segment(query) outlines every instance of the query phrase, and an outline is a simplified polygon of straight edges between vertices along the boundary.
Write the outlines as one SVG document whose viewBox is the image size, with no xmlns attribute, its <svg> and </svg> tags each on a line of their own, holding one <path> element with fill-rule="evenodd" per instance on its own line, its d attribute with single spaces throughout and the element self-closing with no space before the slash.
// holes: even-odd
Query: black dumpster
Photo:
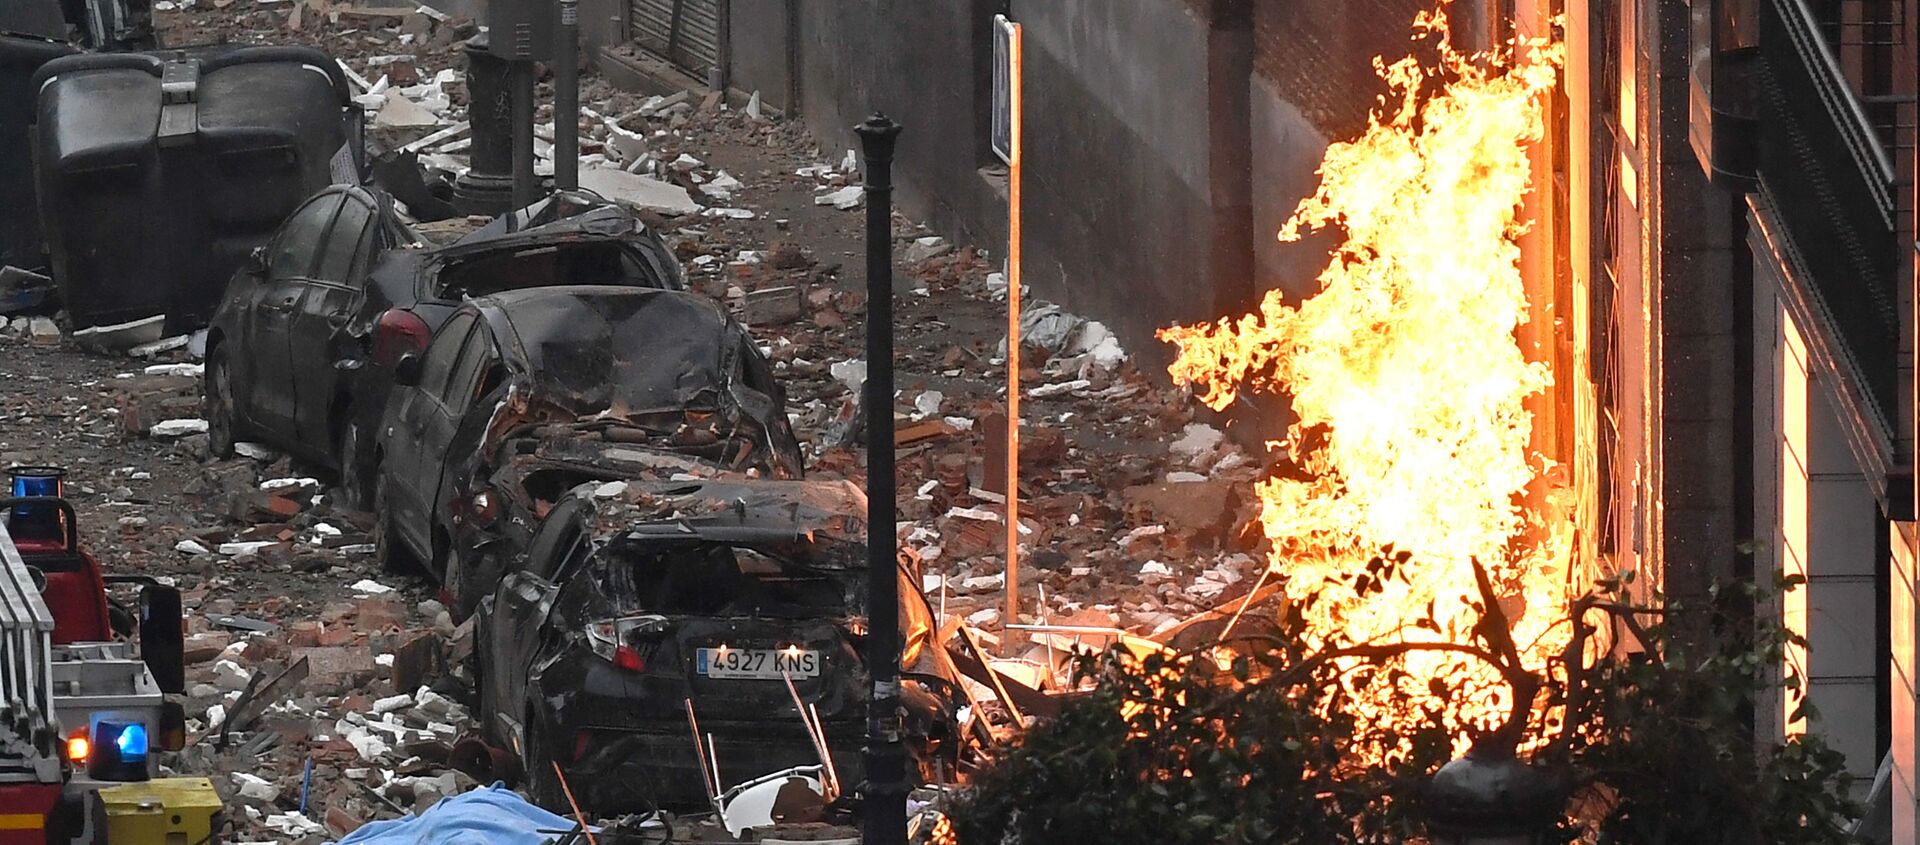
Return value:
<svg viewBox="0 0 1920 845">
<path fill-rule="evenodd" d="M 190 53 L 83 55 L 52 60 L 34 77 L 39 88 L 35 174 L 51 268 L 74 329 L 115 324 L 165 313 L 169 334 L 196 328 L 208 322 L 232 273 L 302 199 L 335 181 L 356 181 L 361 168 L 360 113 L 334 60 L 308 48 L 254 47 Z"/>
<path fill-rule="evenodd" d="M 32 84 L 35 75 L 45 63 L 77 51 L 63 41 L 14 32 L 0 33 L 0 264 L 40 271 L 47 265 L 41 245 L 33 188 L 29 127 L 32 123 L 37 99 Z M 51 5 L 57 27 L 65 27 L 58 19 L 58 3 Z M 14 23 L 24 26 L 31 21 L 21 20 Z"/>
</svg>

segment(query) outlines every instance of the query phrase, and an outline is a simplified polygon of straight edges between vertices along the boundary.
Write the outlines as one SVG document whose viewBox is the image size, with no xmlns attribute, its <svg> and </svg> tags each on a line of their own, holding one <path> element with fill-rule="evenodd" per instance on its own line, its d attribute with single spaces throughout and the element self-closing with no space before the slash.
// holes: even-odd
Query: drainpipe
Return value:
<svg viewBox="0 0 1920 845">
<path fill-rule="evenodd" d="M 907 792 L 899 679 L 901 651 L 896 516 L 895 439 L 892 410 L 894 389 L 892 304 L 891 163 L 900 126 L 878 112 L 855 128 L 865 153 L 867 268 L 868 289 L 866 355 L 868 372 L 864 387 L 867 421 L 868 564 L 869 568 L 867 662 L 872 684 L 868 705 L 868 732 L 865 752 L 866 790 L 862 803 L 862 845 L 900 845 L 905 841 Z"/>
</svg>

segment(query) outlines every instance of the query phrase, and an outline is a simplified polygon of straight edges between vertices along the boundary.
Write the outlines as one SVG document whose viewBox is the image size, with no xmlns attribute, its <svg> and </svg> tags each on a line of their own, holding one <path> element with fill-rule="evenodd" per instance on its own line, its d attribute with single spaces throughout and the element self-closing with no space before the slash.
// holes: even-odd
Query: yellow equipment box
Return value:
<svg viewBox="0 0 1920 845">
<path fill-rule="evenodd" d="M 205 778 L 185 777 L 153 780 L 98 789 L 94 823 L 96 841 L 112 845 L 218 845 L 216 835 L 223 806 L 211 782 Z"/>
</svg>

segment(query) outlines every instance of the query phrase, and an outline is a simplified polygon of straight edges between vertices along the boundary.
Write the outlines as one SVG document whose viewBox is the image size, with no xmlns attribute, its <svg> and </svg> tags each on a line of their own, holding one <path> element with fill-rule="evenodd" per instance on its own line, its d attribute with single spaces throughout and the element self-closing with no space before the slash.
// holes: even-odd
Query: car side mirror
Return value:
<svg viewBox="0 0 1920 845">
<path fill-rule="evenodd" d="M 248 274 L 255 276 L 265 276 L 269 266 L 267 249 L 264 245 L 252 248 L 248 254 L 245 264 L 245 268 Z"/>
<path fill-rule="evenodd" d="M 401 386 L 416 387 L 420 384 L 421 374 L 423 369 L 421 355 L 409 353 L 402 356 L 395 364 L 394 383 Z"/>
</svg>

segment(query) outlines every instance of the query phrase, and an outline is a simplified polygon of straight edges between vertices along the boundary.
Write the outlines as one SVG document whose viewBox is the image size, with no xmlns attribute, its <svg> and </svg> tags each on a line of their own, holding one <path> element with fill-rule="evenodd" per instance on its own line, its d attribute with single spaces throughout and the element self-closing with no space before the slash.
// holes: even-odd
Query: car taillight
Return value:
<svg viewBox="0 0 1920 845">
<path fill-rule="evenodd" d="M 376 321 L 373 356 L 376 365 L 389 368 L 396 366 L 401 357 L 407 354 L 423 354 L 432 338 L 432 329 L 420 316 L 408 310 L 395 308 L 384 311 Z"/>
<path fill-rule="evenodd" d="M 486 489 L 475 493 L 467 500 L 466 511 L 473 524 L 480 527 L 486 527 L 492 525 L 498 514 L 497 503 L 492 493 Z"/>
<path fill-rule="evenodd" d="M 619 668 L 627 671 L 640 672 L 645 670 L 647 657 L 656 638 L 666 630 L 666 619 L 658 616 L 634 616 L 591 622 L 586 627 L 586 636 L 594 653 Z"/>
</svg>

